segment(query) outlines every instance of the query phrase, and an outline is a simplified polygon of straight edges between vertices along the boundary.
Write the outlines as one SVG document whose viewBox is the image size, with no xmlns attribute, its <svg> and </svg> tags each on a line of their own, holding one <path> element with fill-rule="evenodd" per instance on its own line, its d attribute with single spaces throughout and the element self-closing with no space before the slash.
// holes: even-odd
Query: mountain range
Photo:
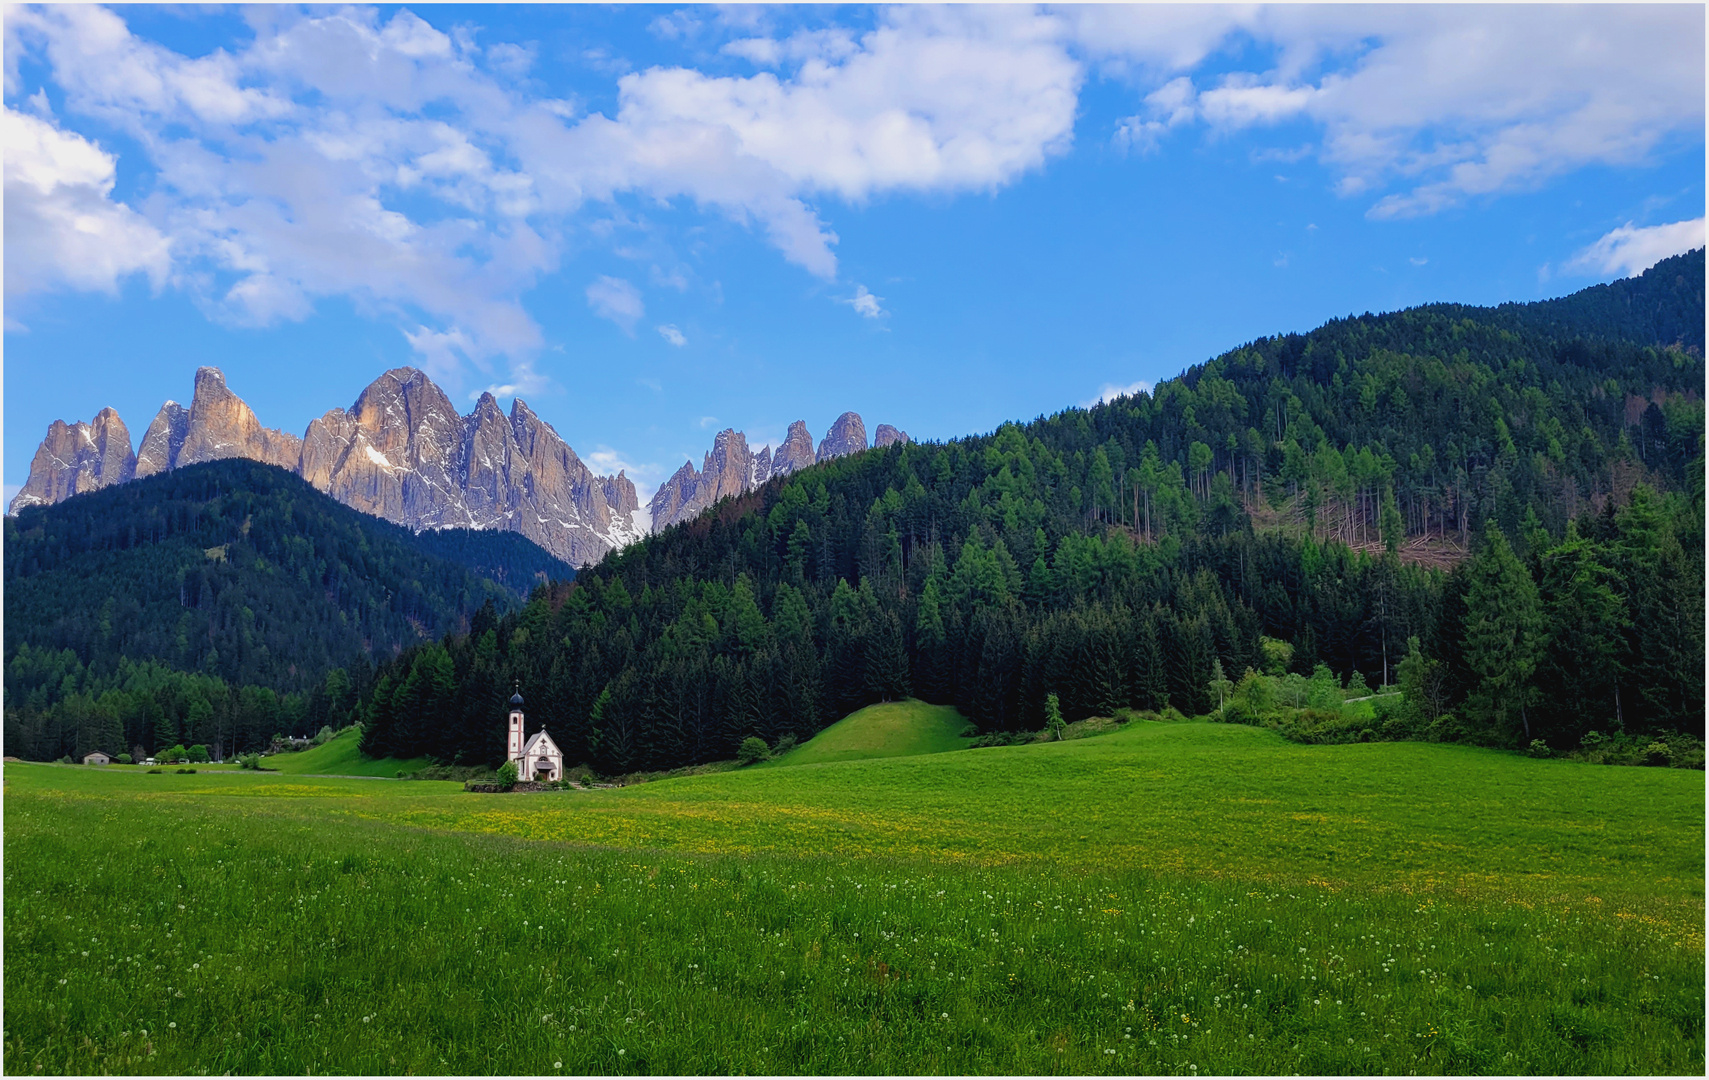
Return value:
<svg viewBox="0 0 1709 1080">
<path fill-rule="evenodd" d="M 804 421 L 794 421 L 776 451 L 769 446 L 750 452 L 744 433 L 727 428 L 715 437 L 713 448 L 705 455 L 700 471 L 687 461 L 658 490 L 648 504 L 654 532 L 692 518 L 721 499 L 754 490 L 772 478 L 786 476 L 810 465 L 869 449 L 864 421 L 858 413 L 846 412 L 839 416 L 816 449 Z M 872 447 L 910 441 L 908 434 L 887 424 L 878 425 Z"/>
<path fill-rule="evenodd" d="M 864 421 L 853 411 L 840 415 L 816 450 L 804 422 L 795 421 L 779 448 L 750 452 L 742 432 L 720 432 L 700 471 L 687 462 L 657 492 L 644 513 L 627 474 L 596 476 L 557 432 L 517 397 L 507 418 L 490 393 L 483 393 L 468 416 L 459 415 L 445 393 L 422 371 L 406 367 L 387 371 L 362 391 L 350 409 L 335 408 L 311 422 L 302 437 L 264 427 L 215 366 L 198 368 L 190 407 L 166 400 L 132 452 L 130 431 L 115 409 L 104 408 L 89 423 L 54 421 L 34 456 L 27 481 L 8 509 L 10 513 L 199 463 L 236 457 L 286 468 L 345 505 L 420 532 L 448 528 L 516 531 L 572 566 L 589 564 L 648 533 L 691 518 L 723 497 L 741 494 L 808 465 L 869 448 Z M 878 425 L 875 446 L 907 441 L 908 435 L 889 425 Z"/>
</svg>

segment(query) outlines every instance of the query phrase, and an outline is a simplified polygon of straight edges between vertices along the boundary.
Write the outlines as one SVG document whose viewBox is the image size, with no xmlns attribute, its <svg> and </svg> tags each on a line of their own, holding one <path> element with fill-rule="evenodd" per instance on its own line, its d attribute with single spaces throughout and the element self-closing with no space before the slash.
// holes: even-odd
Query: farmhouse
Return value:
<svg viewBox="0 0 1709 1080">
<path fill-rule="evenodd" d="M 100 751 L 93 751 L 83 758 L 84 765 L 105 765 L 110 764 L 111 760 L 109 756 Z"/>
<path fill-rule="evenodd" d="M 507 748 L 507 759 L 515 763 L 519 780 L 556 782 L 563 778 L 563 754 L 544 729 L 525 739 L 524 728 L 523 698 L 518 691 L 510 700 L 509 726 Z"/>
</svg>

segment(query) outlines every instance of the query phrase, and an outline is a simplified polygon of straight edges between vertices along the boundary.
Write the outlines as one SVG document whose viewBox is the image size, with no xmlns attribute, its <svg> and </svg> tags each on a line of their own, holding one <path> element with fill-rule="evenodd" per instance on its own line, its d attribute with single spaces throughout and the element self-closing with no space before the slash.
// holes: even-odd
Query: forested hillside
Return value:
<svg viewBox="0 0 1709 1080">
<path fill-rule="evenodd" d="M 157 748 L 157 731 L 195 741 L 253 747 L 280 730 L 341 718 L 370 680 L 372 666 L 408 645 L 464 628 L 483 605 L 517 608 L 535 584 L 573 577 L 573 570 L 516 533 L 460 530 L 420 535 L 343 506 L 281 469 L 242 459 L 195 465 L 23 512 L 5 520 L 5 676 L 7 752 L 46 758 L 88 749 Z"/>
<path fill-rule="evenodd" d="M 990 731 L 1040 726 L 1046 694 L 1057 693 L 1068 720 L 1125 707 L 1207 710 L 1213 677 L 1280 665 L 1390 682 L 1412 639 L 1420 651 L 1409 669 L 1428 685 L 1431 733 L 1494 743 L 1574 745 L 1586 730 L 1703 732 L 1703 252 L 1665 261 L 1642 276 L 1546 303 L 1487 309 L 1443 305 L 1335 321 L 1313 332 L 1256 340 L 1140 395 L 947 443 L 893 446 L 804 470 L 613 556 L 571 584 L 539 591 L 524 610 L 410 651 L 383 669 L 364 704 L 369 752 L 476 761 L 502 756 L 502 701 L 515 679 L 567 754 L 608 771 L 663 767 L 730 756 L 745 735 L 805 737 L 858 706 L 911 694 L 957 706 Z"/>
</svg>

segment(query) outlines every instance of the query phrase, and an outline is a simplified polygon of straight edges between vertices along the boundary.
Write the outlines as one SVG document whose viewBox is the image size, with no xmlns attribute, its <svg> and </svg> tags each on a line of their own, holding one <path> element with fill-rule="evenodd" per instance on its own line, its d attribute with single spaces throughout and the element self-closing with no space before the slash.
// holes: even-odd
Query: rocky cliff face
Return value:
<svg viewBox="0 0 1709 1080">
<path fill-rule="evenodd" d="M 867 449 L 865 426 L 860 415 L 848 411 L 838 418 L 815 454 L 813 440 L 803 420 L 791 423 L 784 441 L 774 450 L 767 446 L 755 453 L 749 451 L 744 433 L 729 429 L 719 432 L 699 471 L 688 461 L 659 488 L 649 504 L 653 532 L 694 517 L 720 499 L 752 490 L 774 477 L 787 475 L 821 461 Z M 879 425 L 877 446 L 909 441 L 907 434 L 889 425 Z"/>
<path fill-rule="evenodd" d="M 813 440 L 804 422 L 798 420 L 791 424 L 784 440 L 773 455 L 772 470 L 774 475 L 785 475 L 814 464 L 815 460 Z"/>
<path fill-rule="evenodd" d="M 844 412 L 834 423 L 818 447 L 817 461 L 823 462 L 832 458 L 862 451 L 868 448 L 866 430 L 861 417 L 853 412 Z"/>
<path fill-rule="evenodd" d="M 137 457 L 132 452 L 128 429 L 114 410 L 107 408 L 100 411 L 91 423 L 77 422 L 69 426 L 57 420 L 52 423 L 32 462 L 28 480 L 12 502 L 10 513 L 31 505 L 56 503 L 77 494 L 128 481 L 136 475 Z"/>
<path fill-rule="evenodd" d="M 196 371 L 194 394 L 184 437 L 177 454 L 170 464 L 171 468 L 207 461 L 238 457 L 256 460 L 288 469 L 296 469 L 300 455 L 301 439 L 283 432 L 262 427 L 250 408 L 226 387 L 224 375 L 218 368 L 202 367 Z"/>
<path fill-rule="evenodd" d="M 483 395 L 470 415 L 461 417 L 444 393 L 424 374 L 408 367 L 387 372 L 365 389 L 349 410 L 334 409 L 310 423 L 303 439 L 261 426 L 248 406 L 229 390 L 217 368 L 199 369 L 191 408 L 168 401 L 150 424 L 139 454 L 131 457 L 128 432 L 113 410 L 104 410 L 93 425 L 55 423 L 32 465 L 30 480 L 11 506 L 12 512 L 38 502 L 56 502 L 78 492 L 198 462 L 241 456 L 288 468 L 346 505 L 418 530 L 449 526 L 516 530 L 573 565 L 599 561 L 608 551 L 640 538 L 637 495 L 627 476 L 596 477 L 555 431 L 518 398 L 507 418 L 491 395 Z"/>
</svg>

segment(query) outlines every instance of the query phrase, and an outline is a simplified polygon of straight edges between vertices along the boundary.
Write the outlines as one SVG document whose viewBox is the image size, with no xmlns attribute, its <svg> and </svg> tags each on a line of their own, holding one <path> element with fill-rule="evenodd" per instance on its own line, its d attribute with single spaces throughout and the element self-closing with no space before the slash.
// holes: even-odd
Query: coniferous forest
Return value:
<svg viewBox="0 0 1709 1080">
<path fill-rule="evenodd" d="M 1487 309 L 1441 305 L 1333 321 L 1313 332 L 1256 340 L 1139 395 L 941 444 L 901 444 L 826 463 L 768 484 L 537 592 L 518 612 L 480 611 L 464 632 L 412 647 L 381 668 L 361 704 L 365 751 L 473 763 L 502 758 L 503 703 L 515 682 L 568 755 L 611 773 L 729 759 L 744 738 L 807 737 L 857 707 L 909 695 L 957 706 L 987 733 L 1039 728 L 1052 693 L 1068 721 L 1125 708 L 1207 713 L 1247 671 L 1408 684 L 1407 709 L 1383 727 L 1385 737 L 1456 739 L 1493 745 L 1574 747 L 1591 732 L 1703 736 L 1703 255 L 1701 251 L 1664 261 L 1641 276 L 1552 301 Z"/>
<path fill-rule="evenodd" d="M 199 742 L 224 749 L 264 748 L 274 734 L 341 726 L 372 679 L 373 667 L 408 645 L 458 630 L 486 603 L 503 610 L 520 607 L 535 584 L 574 576 L 571 568 L 515 532 L 452 530 L 419 534 L 343 506 L 284 470 L 245 459 L 195 465 L 23 512 L 5 520 L 5 711 L 7 753 L 49 758 L 101 748 L 110 753 Z"/>
</svg>

